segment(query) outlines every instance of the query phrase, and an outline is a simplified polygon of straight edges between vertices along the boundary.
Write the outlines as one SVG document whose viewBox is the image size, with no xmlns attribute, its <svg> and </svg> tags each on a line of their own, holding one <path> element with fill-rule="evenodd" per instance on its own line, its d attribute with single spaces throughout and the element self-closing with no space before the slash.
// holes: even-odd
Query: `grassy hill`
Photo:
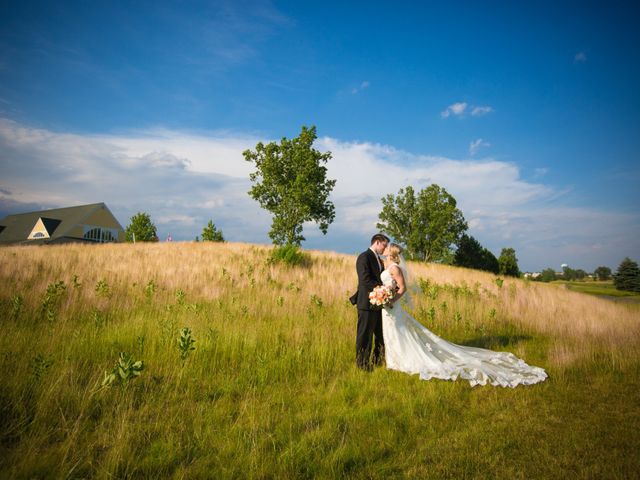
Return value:
<svg viewBox="0 0 640 480">
<path fill-rule="evenodd" d="M 550 378 L 541 384 L 513 389 L 471 386 L 464 382 L 429 381 L 379 368 L 369 375 L 354 368 L 355 310 L 346 299 L 356 286 L 353 256 L 310 251 L 312 265 L 306 268 L 289 268 L 267 264 L 269 248 L 242 244 L 166 243 L 158 244 L 0 248 L 0 477 L 8 478 L 632 478 L 640 471 L 640 305 L 613 302 L 552 286 L 513 279 L 496 280 L 492 274 L 438 265 L 411 264 L 415 316 L 435 333 L 457 343 L 509 351 L 548 371 Z M 145 363 L 140 375 L 121 385 L 101 386 L 106 372 L 112 370 L 121 351 Z M 182 359 L 178 343 L 182 327 L 190 327 L 196 348 Z"/>
</svg>

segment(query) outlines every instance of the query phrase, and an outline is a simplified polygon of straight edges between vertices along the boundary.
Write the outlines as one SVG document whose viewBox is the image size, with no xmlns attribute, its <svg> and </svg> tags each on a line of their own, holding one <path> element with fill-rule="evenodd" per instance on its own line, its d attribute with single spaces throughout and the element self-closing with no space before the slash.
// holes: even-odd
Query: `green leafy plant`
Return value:
<svg viewBox="0 0 640 480">
<path fill-rule="evenodd" d="M 94 309 L 92 313 L 92 319 L 94 324 L 98 329 L 103 327 L 106 324 L 107 320 L 106 315 L 98 309 Z"/>
<path fill-rule="evenodd" d="M 15 320 L 19 317 L 22 311 L 24 304 L 24 300 L 23 295 L 17 294 L 12 297 L 11 304 L 11 318 Z"/>
<path fill-rule="evenodd" d="M 41 313 L 45 315 L 46 319 L 50 322 L 55 321 L 62 297 L 66 291 L 66 287 L 63 281 L 60 280 L 54 283 L 48 284 L 45 294 L 41 303 Z"/>
<path fill-rule="evenodd" d="M 192 336 L 191 328 L 185 327 L 180 331 L 180 336 L 178 340 L 178 346 L 180 354 L 180 358 L 184 361 L 195 348 L 194 344 L 195 340 Z"/>
<path fill-rule="evenodd" d="M 74 288 L 75 289 L 79 289 L 83 286 L 82 285 L 79 281 L 79 279 L 78 275 L 73 275 L 72 280 L 72 285 Z"/>
<path fill-rule="evenodd" d="M 110 372 L 106 372 L 101 386 L 106 387 L 116 385 L 127 385 L 129 381 L 139 376 L 144 367 L 143 360 L 135 361 L 131 355 L 125 352 L 120 352 L 118 361 Z"/>
<path fill-rule="evenodd" d="M 105 298 L 111 298 L 112 294 L 111 290 L 108 284 L 105 279 L 100 279 L 97 283 L 95 287 L 95 291 L 98 296 Z"/>
<path fill-rule="evenodd" d="M 496 278 L 494 281 L 496 285 L 500 288 L 502 288 L 504 281 L 502 278 Z"/>
<path fill-rule="evenodd" d="M 53 360 L 47 358 L 41 354 L 38 354 L 32 359 L 31 364 L 31 368 L 32 374 L 36 380 L 40 380 L 44 377 L 46 373 L 53 363 Z"/>
<path fill-rule="evenodd" d="M 154 280 L 152 278 L 147 284 L 144 289 L 145 297 L 146 295 L 147 299 L 151 299 L 157 290 L 157 286 Z"/>
<path fill-rule="evenodd" d="M 176 303 L 179 305 L 184 305 L 186 297 L 186 293 L 181 289 L 178 289 L 175 293 Z"/>
<path fill-rule="evenodd" d="M 141 354 L 144 352 L 145 343 L 146 339 L 144 335 L 137 336 L 136 341 L 136 342 Z"/>
<path fill-rule="evenodd" d="M 311 304 L 319 308 L 323 307 L 323 303 L 322 299 L 314 294 L 312 294 L 310 300 L 311 300 Z"/>
</svg>

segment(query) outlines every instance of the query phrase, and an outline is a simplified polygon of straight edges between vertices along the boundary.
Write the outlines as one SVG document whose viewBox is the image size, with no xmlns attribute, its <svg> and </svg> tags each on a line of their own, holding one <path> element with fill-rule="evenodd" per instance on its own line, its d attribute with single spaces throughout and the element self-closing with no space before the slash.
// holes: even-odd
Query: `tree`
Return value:
<svg viewBox="0 0 640 480">
<path fill-rule="evenodd" d="M 635 292 L 640 292 L 640 268 L 638 267 L 638 263 L 627 257 L 620 264 L 614 277 L 614 284 L 618 290 L 630 291 Z"/>
<path fill-rule="evenodd" d="M 576 279 L 576 271 L 571 268 L 567 266 L 563 266 L 563 279 L 568 281 Z"/>
<path fill-rule="evenodd" d="M 475 238 L 466 234 L 462 234 L 454 258 L 454 265 L 481 270 L 489 271 L 497 274 L 499 271 L 499 266 L 498 261 L 494 255 L 480 244 Z"/>
<path fill-rule="evenodd" d="M 468 228 L 462 213 L 456 206 L 456 200 L 447 191 L 436 184 L 431 184 L 416 195 L 413 188 L 409 186 L 400 190 L 396 196 L 390 194 L 382 198 L 383 208 L 379 215 L 380 222 L 376 224 L 377 228 L 393 237 L 397 241 L 406 247 L 407 256 L 415 260 L 434 261 L 442 261 L 451 256 L 452 246 L 460 241 L 460 237 Z"/>
<path fill-rule="evenodd" d="M 605 266 L 600 266 L 595 269 L 594 274 L 594 275 L 597 279 L 602 281 L 609 280 L 611 277 L 612 272 L 610 268 Z"/>
<path fill-rule="evenodd" d="M 151 220 L 150 215 L 144 212 L 139 212 L 130 218 L 130 223 L 125 229 L 126 241 L 131 242 L 135 241 L 138 242 L 158 242 L 156 227 Z"/>
<path fill-rule="evenodd" d="M 546 282 L 550 282 L 556 280 L 556 274 L 554 269 L 550 268 L 547 268 L 543 270 L 538 278 L 539 281 Z"/>
<path fill-rule="evenodd" d="M 303 126 L 299 136 L 290 140 L 283 137 L 279 144 L 272 142 L 266 145 L 260 142 L 256 145 L 255 151 L 247 150 L 243 152 L 245 160 L 254 164 L 257 170 L 249 175 L 253 185 L 248 194 L 264 208 L 274 215 L 269 235 L 275 245 L 299 245 L 305 239 L 302 234 L 304 222 L 312 221 L 319 224 L 320 229 L 324 235 L 335 218 L 335 207 L 328 198 L 337 181 L 326 179 L 327 169 L 324 165 L 332 156 L 331 152 L 322 153 L 312 148 L 313 143 L 317 137 L 315 125 L 309 128 Z"/>
<path fill-rule="evenodd" d="M 574 278 L 577 280 L 584 280 L 584 279 L 587 275 L 586 271 L 585 271 L 582 269 L 576 269 L 574 272 Z"/>
<path fill-rule="evenodd" d="M 499 273 L 505 275 L 517 277 L 520 276 L 520 272 L 518 266 L 516 254 L 514 248 L 503 248 L 500 255 L 498 259 L 499 265 Z"/>
<path fill-rule="evenodd" d="M 224 239 L 222 231 L 217 229 L 215 225 L 211 219 L 208 223 L 203 229 L 201 237 L 202 241 L 224 242 Z"/>
</svg>

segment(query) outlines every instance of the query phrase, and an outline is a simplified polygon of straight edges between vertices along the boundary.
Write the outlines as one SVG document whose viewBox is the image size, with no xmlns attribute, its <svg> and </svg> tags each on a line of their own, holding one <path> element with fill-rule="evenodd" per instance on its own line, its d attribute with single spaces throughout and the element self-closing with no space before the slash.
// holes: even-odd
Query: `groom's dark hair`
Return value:
<svg viewBox="0 0 640 480">
<path fill-rule="evenodd" d="M 390 242 L 390 240 L 386 235 L 380 233 L 373 235 L 373 237 L 371 239 L 371 245 L 373 245 L 376 241 L 383 242 Z"/>
</svg>

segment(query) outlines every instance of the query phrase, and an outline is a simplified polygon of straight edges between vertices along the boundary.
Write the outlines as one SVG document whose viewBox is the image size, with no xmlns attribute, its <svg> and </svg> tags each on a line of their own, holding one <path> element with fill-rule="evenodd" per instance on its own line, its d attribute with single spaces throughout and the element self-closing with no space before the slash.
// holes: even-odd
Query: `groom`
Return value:
<svg viewBox="0 0 640 480">
<path fill-rule="evenodd" d="M 372 344 L 373 342 L 373 364 L 377 365 L 381 364 L 383 357 L 384 340 L 382 330 L 382 313 L 380 309 L 373 309 L 369 301 L 369 293 L 377 286 L 382 284 L 380 276 L 383 269 L 383 264 L 380 257 L 389 243 L 389 238 L 382 234 L 376 234 L 371 238 L 371 247 L 357 257 L 356 266 L 358 278 L 358 290 L 350 299 L 352 304 L 357 305 L 358 313 L 358 318 L 356 342 L 356 363 L 359 368 L 368 371 L 372 370 L 371 357 Z"/>
</svg>

